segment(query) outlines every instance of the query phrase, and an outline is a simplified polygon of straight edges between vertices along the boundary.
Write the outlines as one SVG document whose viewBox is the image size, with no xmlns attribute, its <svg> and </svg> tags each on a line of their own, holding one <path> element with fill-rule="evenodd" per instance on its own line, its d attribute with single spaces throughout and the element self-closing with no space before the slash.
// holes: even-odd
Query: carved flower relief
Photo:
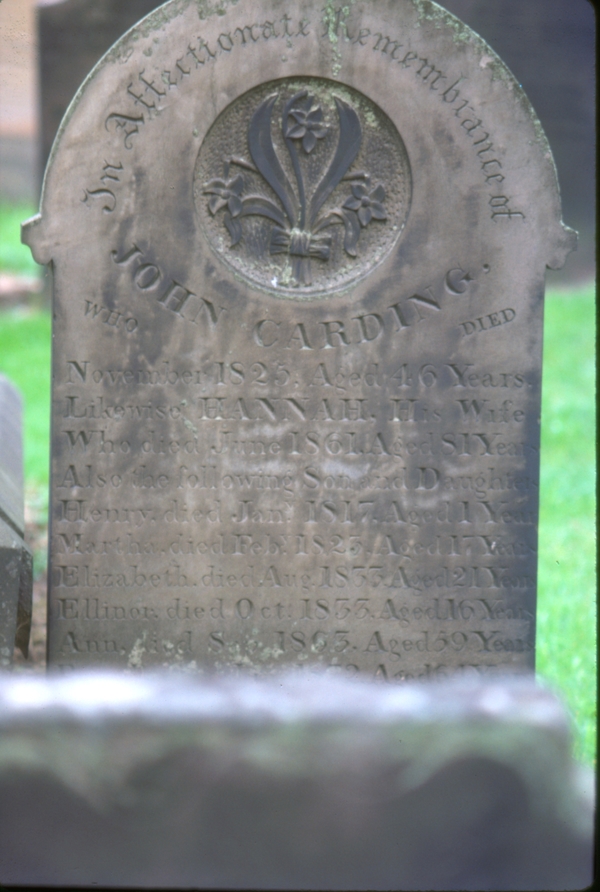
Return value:
<svg viewBox="0 0 600 892">
<path fill-rule="evenodd" d="M 412 178 L 408 153 L 395 123 L 368 97 L 352 87 L 322 78 L 298 76 L 262 84 L 239 95 L 218 115 L 200 146 L 194 172 L 194 196 L 203 246 L 207 242 L 221 262 L 254 285 L 283 297 L 300 300 L 322 300 L 365 275 L 383 260 L 400 239 L 411 206 Z"/>
<path fill-rule="evenodd" d="M 383 203 L 385 199 L 385 188 L 380 184 L 369 193 L 365 185 L 359 183 L 352 186 L 352 197 L 350 197 L 344 202 L 343 207 L 356 212 L 361 226 L 364 227 L 368 225 L 372 219 L 384 221 L 388 218 Z"/>
<path fill-rule="evenodd" d="M 215 215 L 221 210 L 226 207 L 233 218 L 236 217 L 241 213 L 243 205 L 240 197 L 243 191 L 244 183 L 242 175 L 238 174 L 237 176 L 227 181 L 220 179 L 214 179 L 207 183 L 204 191 L 208 194 L 212 195 L 208 203 L 211 214 Z"/>
<path fill-rule="evenodd" d="M 292 139 L 302 139 L 302 149 L 308 154 L 315 148 L 318 140 L 322 139 L 326 136 L 328 128 L 323 122 L 323 112 L 319 105 L 315 109 L 311 109 L 313 100 L 310 96 L 306 108 L 292 108 L 290 112 L 290 116 L 296 123 L 289 123 L 285 136 Z"/>
<path fill-rule="evenodd" d="M 310 156 L 319 141 L 327 138 L 335 128 L 324 121 L 323 109 L 305 89 L 297 92 L 284 105 L 281 121 L 281 131 L 288 154 L 295 183 L 290 180 L 280 160 L 272 136 L 272 111 L 279 94 L 267 97 L 255 111 L 248 126 L 248 145 L 252 161 L 237 157 L 223 159 L 223 179 L 215 178 L 204 184 L 203 192 L 210 196 L 207 207 L 213 217 L 224 211 L 223 221 L 231 237 L 230 248 L 242 241 L 244 235 L 242 217 L 263 216 L 273 223 L 269 244 L 270 254 L 288 254 L 291 260 L 295 286 L 312 285 L 311 261 L 329 262 L 331 250 L 331 234 L 322 231 L 336 225 L 344 225 L 343 248 L 349 256 L 356 257 L 361 228 L 369 226 L 372 221 L 386 221 L 387 215 L 384 207 L 385 189 L 381 183 L 372 188 L 369 172 L 351 170 L 362 144 L 362 132 L 359 118 L 354 108 L 339 98 L 334 99 L 338 117 L 337 145 L 328 164 L 325 160 L 309 194 L 305 171 L 298 151 Z M 259 175 L 277 197 L 275 202 L 266 192 L 246 194 L 243 174 L 229 178 L 230 165 L 237 165 Z M 320 213 L 324 204 L 340 185 L 347 182 L 351 190 L 343 202 L 324 214 Z"/>
<path fill-rule="evenodd" d="M 241 197 L 244 187 L 243 175 L 239 174 L 231 179 L 227 179 L 229 166 L 226 165 L 225 179 L 215 178 L 205 185 L 204 192 L 212 196 L 209 200 L 208 205 L 210 212 L 214 216 L 220 211 L 225 209 L 224 223 L 231 237 L 231 248 L 241 240 L 243 234 L 241 225 L 238 219 L 243 210 L 243 203 Z"/>
</svg>

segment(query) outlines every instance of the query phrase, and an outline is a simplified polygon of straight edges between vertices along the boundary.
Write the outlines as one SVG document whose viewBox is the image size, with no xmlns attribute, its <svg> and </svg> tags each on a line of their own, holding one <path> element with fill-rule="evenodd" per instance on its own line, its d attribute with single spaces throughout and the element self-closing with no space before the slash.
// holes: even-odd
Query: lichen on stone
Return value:
<svg viewBox="0 0 600 892">
<path fill-rule="evenodd" d="M 240 0 L 195 0 L 197 6 L 199 18 L 204 20 L 214 15 L 222 16 L 226 14 L 228 6 L 237 4 Z"/>
<path fill-rule="evenodd" d="M 326 0 L 323 9 L 323 16 L 322 18 L 325 29 L 325 35 L 330 42 L 332 49 L 333 60 L 332 63 L 332 76 L 337 77 L 341 69 L 341 51 L 339 47 L 339 36 L 335 29 L 336 21 L 340 26 L 346 21 L 355 0 L 349 0 L 349 4 L 337 9 L 334 7 L 334 0 Z"/>
</svg>

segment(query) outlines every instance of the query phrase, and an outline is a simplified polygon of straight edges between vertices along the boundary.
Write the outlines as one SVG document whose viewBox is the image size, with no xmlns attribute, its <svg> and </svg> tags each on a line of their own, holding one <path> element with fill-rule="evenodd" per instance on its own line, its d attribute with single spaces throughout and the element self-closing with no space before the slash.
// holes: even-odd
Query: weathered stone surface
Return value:
<svg viewBox="0 0 600 892">
<path fill-rule="evenodd" d="M 38 261 L 53 262 L 55 295 L 54 408 L 49 659 L 66 667 L 98 662 L 137 667 L 164 663 L 271 670 L 278 664 L 312 662 L 388 679 L 440 676 L 461 666 L 487 670 L 533 667 L 542 313 L 545 267 L 561 266 L 576 237 L 562 225 L 555 171 L 547 142 L 523 92 L 488 46 L 434 3 L 356 3 L 346 12 L 309 3 L 209 4 L 172 0 L 119 42 L 87 80 L 62 128 L 47 174 L 40 216 L 23 228 Z"/>
<path fill-rule="evenodd" d="M 27 658 L 31 624 L 32 594 L 32 554 L 22 539 L 12 528 L 0 518 L 0 667 L 12 666 L 13 659 L 13 650 L 16 645 Z"/>
<path fill-rule="evenodd" d="M 40 149 L 40 183 L 60 123 L 79 86 L 102 56 L 123 33 L 160 4 L 160 0 L 70 0 L 52 1 L 37 0 L 37 23 L 40 81 L 41 144 Z"/>
<path fill-rule="evenodd" d="M 496 51 L 523 86 L 541 121 L 553 151 L 560 182 L 564 216 L 580 233 L 579 248 L 559 276 L 569 279 L 593 276 L 595 211 L 593 190 L 595 158 L 594 85 L 594 11 L 588 0 L 495 0 L 444 0 L 447 10 L 464 21 Z M 107 49 L 136 21 L 159 4 L 158 0 L 53 0 L 50 4 L 38 2 L 38 31 L 42 125 L 41 174 L 44 170 L 60 122 L 79 85 Z"/>
<path fill-rule="evenodd" d="M 8 379 L 0 375 L 0 666 L 5 667 L 12 665 L 13 649 L 16 644 L 27 657 L 31 620 L 32 590 L 32 555 L 24 540 L 24 516 L 21 399 L 17 390 Z"/>
<path fill-rule="evenodd" d="M 571 889 L 587 887 L 592 877 L 593 776 L 570 762 L 568 730 L 563 709 L 551 694 L 525 682 L 409 684 L 400 689 L 338 679 L 279 676 L 272 679 L 194 679 L 177 676 L 94 674 L 87 672 L 60 678 L 0 680 L 0 781 L 3 829 L 0 845 L 3 884 L 167 888 L 308 889 Z"/>
<path fill-rule="evenodd" d="M 445 0 L 445 6 L 485 39 L 508 66 L 525 90 L 546 132 L 558 172 L 564 217 L 579 233 L 578 249 L 563 269 L 550 277 L 554 283 L 593 280 L 595 273 L 595 170 L 596 144 L 594 55 L 596 26 L 594 4 L 588 0 L 495 0 L 494 4 L 481 0 Z"/>
<path fill-rule="evenodd" d="M 16 387 L 5 376 L 0 376 L 0 517 L 22 536 L 24 531 L 23 467 L 22 438 L 21 397 Z"/>
</svg>

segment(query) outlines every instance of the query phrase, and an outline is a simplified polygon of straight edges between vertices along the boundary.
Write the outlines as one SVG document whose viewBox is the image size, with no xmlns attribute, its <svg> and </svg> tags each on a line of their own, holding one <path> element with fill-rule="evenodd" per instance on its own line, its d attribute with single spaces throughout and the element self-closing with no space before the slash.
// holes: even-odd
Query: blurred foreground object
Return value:
<svg viewBox="0 0 600 892">
<path fill-rule="evenodd" d="M 45 678 L 5 676 L 0 682 L 1 881 L 6 884 L 162 888 L 314 889 L 580 889 L 592 881 L 592 773 L 572 763 L 566 714 L 554 696 L 525 678 L 485 683 L 464 678 L 450 682 L 389 687 L 299 672 L 260 680 L 247 677 L 195 678 L 178 673 L 133 675 L 89 671 Z"/>
<path fill-rule="evenodd" d="M 12 665 L 13 649 L 15 645 L 27 656 L 31 622 L 32 594 L 32 555 L 24 540 L 24 507 L 21 399 L 18 391 L 8 379 L 0 375 L 0 666 L 5 667 Z"/>
</svg>

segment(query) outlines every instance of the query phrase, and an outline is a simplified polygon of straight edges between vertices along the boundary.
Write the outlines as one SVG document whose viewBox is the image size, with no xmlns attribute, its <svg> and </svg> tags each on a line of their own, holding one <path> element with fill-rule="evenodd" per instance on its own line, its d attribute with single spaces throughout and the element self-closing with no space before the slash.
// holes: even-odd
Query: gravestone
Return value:
<svg viewBox="0 0 600 892">
<path fill-rule="evenodd" d="M 0 667 L 12 666 L 14 646 L 17 646 L 27 658 L 31 621 L 32 599 L 32 555 L 24 540 L 24 515 L 21 399 L 17 390 L 9 380 L 0 374 Z"/>
<path fill-rule="evenodd" d="M 551 277 L 553 285 L 593 280 L 595 273 L 595 155 L 596 151 L 595 94 L 595 10 L 591 0 L 528 0 L 524 3 L 519 0 L 445 0 L 448 10 L 464 20 L 494 48 L 524 88 L 547 134 L 558 173 L 564 218 L 578 231 L 578 248 L 564 269 Z"/>
<path fill-rule="evenodd" d="M 37 0 L 36 17 L 39 58 L 40 92 L 40 184 L 58 127 L 78 87 L 101 57 L 123 33 L 160 4 L 159 0 L 60 0 Z"/>
<path fill-rule="evenodd" d="M 52 263 L 54 282 L 53 416 L 49 660 L 60 667 L 100 664 L 135 667 L 175 663 L 191 667 L 271 672 L 277 665 L 313 666 L 380 679 L 439 678 L 458 669 L 480 672 L 532 669 L 534 663 L 541 350 L 545 268 L 560 268 L 577 238 L 563 223 L 551 150 L 526 96 L 494 52 L 455 17 L 424 0 L 352 4 L 212 3 L 171 0 L 119 41 L 87 79 L 63 123 L 46 174 L 40 214 L 24 225 L 23 236 L 38 262 Z"/>
<path fill-rule="evenodd" d="M 566 281 L 594 277 L 594 190 L 589 188 L 594 180 L 595 136 L 593 91 L 594 43 L 593 9 L 588 0 L 511 0 L 444 0 L 447 10 L 462 19 L 491 45 L 522 84 L 540 119 L 550 142 L 558 171 L 565 218 L 580 231 L 577 254 L 571 258 L 564 273 L 556 274 Z M 106 51 L 128 29 L 160 3 L 156 0 L 38 0 L 37 13 L 40 83 L 41 146 L 40 183 L 60 121 L 83 79 Z"/>
</svg>

